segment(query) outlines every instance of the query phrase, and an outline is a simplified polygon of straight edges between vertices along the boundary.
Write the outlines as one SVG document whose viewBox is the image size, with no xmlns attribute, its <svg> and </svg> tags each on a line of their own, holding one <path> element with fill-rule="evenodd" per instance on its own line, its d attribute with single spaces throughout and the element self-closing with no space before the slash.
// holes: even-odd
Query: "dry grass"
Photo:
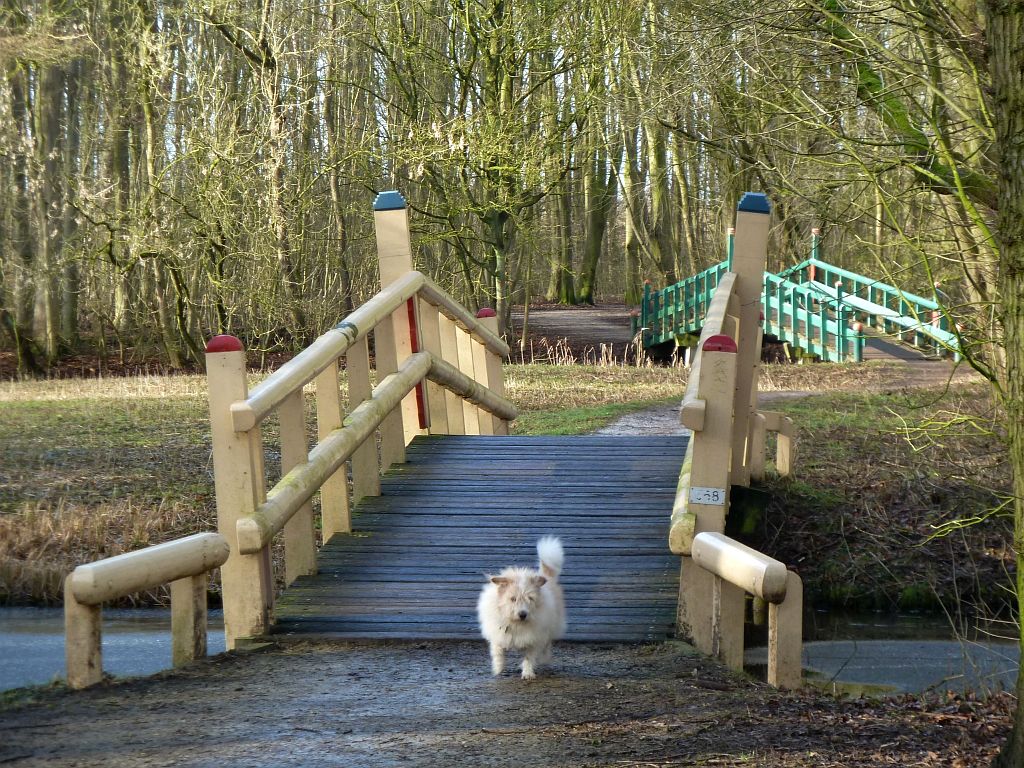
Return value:
<svg viewBox="0 0 1024 768">
<path fill-rule="evenodd" d="M 898 390 L 877 394 L 840 392 L 772 405 L 794 418 L 800 448 L 796 479 L 775 483 L 762 547 L 785 562 L 797 565 L 806 584 L 808 600 L 860 609 L 947 610 L 959 620 L 972 613 L 1000 613 L 1013 599 L 1012 515 L 997 511 L 1011 491 L 1002 415 L 994 404 L 987 384 L 957 385 L 938 398 L 941 390 Z"/>
<path fill-rule="evenodd" d="M 25 507 L 18 512 L 0 515 L 0 595 L 11 602 L 40 604 L 56 602 L 59 598 L 64 576 L 81 563 L 113 556 L 197 532 L 216 529 L 215 510 L 177 503 L 161 503 L 153 507 L 127 500 L 86 505 L 61 500 L 54 506 L 44 502 Z M 166 603 L 166 590 L 159 589 L 145 594 L 126 598 L 125 604 Z"/>
</svg>

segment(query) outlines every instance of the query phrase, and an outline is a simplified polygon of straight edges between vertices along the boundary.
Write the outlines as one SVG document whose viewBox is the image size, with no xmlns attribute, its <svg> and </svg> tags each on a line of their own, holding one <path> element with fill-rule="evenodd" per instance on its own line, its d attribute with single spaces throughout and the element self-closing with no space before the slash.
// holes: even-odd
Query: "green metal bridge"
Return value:
<svg viewBox="0 0 1024 768">
<path fill-rule="evenodd" d="M 830 264 L 818 258 L 818 238 L 816 234 L 812 241 L 811 257 L 779 273 L 765 272 L 761 295 L 764 337 L 788 344 L 796 354 L 831 362 L 859 362 L 863 360 L 867 328 L 937 356 L 949 353 L 959 359 L 960 341 L 940 303 Z M 729 235 L 727 260 L 661 290 L 646 286 L 638 320 L 644 346 L 650 348 L 670 343 L 680 347 L 692 346 L 698 337 L 714 291 L 723 275 L 730 270 L 734 237 Z"/>
</svg>

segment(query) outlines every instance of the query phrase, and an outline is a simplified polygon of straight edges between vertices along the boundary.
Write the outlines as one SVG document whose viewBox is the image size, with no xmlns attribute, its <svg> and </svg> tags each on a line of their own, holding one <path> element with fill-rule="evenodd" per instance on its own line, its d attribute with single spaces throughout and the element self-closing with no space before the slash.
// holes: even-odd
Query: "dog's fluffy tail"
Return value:
<svg viewBox="0 0 1024 768">
<path fill-rule="evenodd" d="M 537 550 L 541 570 L 548 578 L 556 580 L 562 571 L 564 559 L 564 551 L 559 538 L 551 536 L 546 536 L 537 541 Z"/>
</svg>

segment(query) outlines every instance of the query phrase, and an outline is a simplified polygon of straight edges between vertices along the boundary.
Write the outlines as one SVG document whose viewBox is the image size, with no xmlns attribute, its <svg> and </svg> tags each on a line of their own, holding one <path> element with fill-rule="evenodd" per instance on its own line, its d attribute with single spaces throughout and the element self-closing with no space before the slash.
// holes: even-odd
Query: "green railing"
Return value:
<svg viewBox="0 0 1024 768">
<path fill-rule="evenodd" d="M 901 340 L 916 347 L 929 347 L 936 355 L 948 350 L 958 357 L 960 349 L 960 337 L 951 329 L 948 317 L 937 301 L 919 296 L 887 284 L 829 264 L 813 257 L 779 274 L 790 280 L 817 288 L 831 304 L 845 308 L 849 313 L 885 334 L 899 335 Z"/>
<path fill-rule="evenodd" d="M 864 337 L 850 322 L 849 312 L 842 306 L 835 307 L 815 288 L 800 284 L 766 271 L 762 296 L 762 310 L 764 314 L 764 334 L 790 344 L 807 355 L 814 355 L 827 362 L 859 362 L 863 359 Z"/>
<path fill-rule="evenodd" d="M 959 359 L 960 343 L 958 334 L 951 330 L 948 317 L 939 303 L 816 259 L 816 241 L 812 241 L 812 257 L 777 274 L 765 272 L 763 291 L 764 333 L 787 343 L 804 354 L 816 356 L 826 361 L 858 362 L 863 359 L 864 338 L 858 321 L 916 347 L 929 349 L 937 355 L 947 350 Z M 672 343 L 687 347 L 700 332 L 714 290 L 729 264 L 729 259 L 666 288 L 655 291 L 647 283 L 638 321 L 645 348 Z"/>
<path fill-rule="evenodd" d="M 724 261 L 659 291 L 652 290 L 650 283 L 645 283 L 643 301 L 641 307 L 640 326 L 643 332 L 644 346 L 649 347 L 668 342 L 679 341 L 689 334 L 698 334 L 703 325 L 705 316 L 715 290 L 722 276 L 728 270 L 728 261 Z"/>
<path fill-rule="evenodd" d="M 810 285 L 802 285 L 766 271 L 761 303 L 765 319 L 764 332 L 790 344 L 807 355 L 815 355 L 826 361 L 860 361 L 863 349 L 863 338 L 847 324 L 845 309 L 834 309 L 827 294 Z M 672 342 L 680 346 L 689 346 L 690 337 L 698 335 L 715 289 L 728 268 L 728 260 L 659 291 L 654 291 L 646 284 L 639 322 L 645 348 Z"/>
</svg>

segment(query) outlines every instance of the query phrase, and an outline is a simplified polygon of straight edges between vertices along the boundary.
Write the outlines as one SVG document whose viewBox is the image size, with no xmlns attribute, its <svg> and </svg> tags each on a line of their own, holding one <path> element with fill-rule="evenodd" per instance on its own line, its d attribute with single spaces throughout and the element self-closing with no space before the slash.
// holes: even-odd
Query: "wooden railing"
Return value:
<svg viewBox="0 0 1024 768">
<path fill-rule="evenodd" d="M 720 533 L 702 532 L 693 538 L 690 554 L 697 565 L 713 576 L 711 622 L 708 632 L 708 647 L 701 649 L 722 660 L 730 669 L 743 669 L 745 593 L 768 603 L 768 660 L 767 683 L 780 688 L 799 688 L 802 680 L 802 582 L 797 574 L 787 569 L 784 564 Z"/>
<path fill-rule="evenodd" d="M 350 507 L 359 499 L 380 494 L 380 472 L 405 460 L 405 445 L 418 434 L 506 434 L 517 410 L 504 396 L 501 362 L 510 349 L 498 336 L 494 314 L 475 317 L 425 276 L 413 270 L 405 201 L 396 193 L 383 193 L 374 204 L 382 290 L 249 392 L 242 344 L 233 337 L 215 337 L 206 348 L 219 531 L 232 544 L 230 556 L 222 569 L 226 647 L 267 632 L 274 597 L 270 550 L 275 535 L 283 533 L 285 583 L 316 572 L 316 541 L 312 499 L 319 491 L 321 540 L 351 531 Z M 276 412 L 280 431 L 281 478 L 267 491 L 264 480 L 262 425 Z M 314 383 L 318 442 L 310 451 L 306 431 L 304 386 Z M 377 386 L 372 389 L 367 334 L 374 333 Z M 343 362 L 348 381 L 347 416 L 340 400 L 339 373 Z"/>
<path fill-rule="evenodd" d="M 694 555 L 694 542 L 710 533 L 716 547 L 723 537 L 732 486 L 746 486 L 763 475 L 767 431 L 778 432 L 776 467 L 781 475 L 791 474 L 793 463 L 792 422 L 782 414 L 757 411 L 757 383 L 761 348 L 760 307 L 761 282 L 767 251 L 769 208 L 763 195 L 747 195 L 741 201 L 737 215 L 735 248 L 731 260 L 734 270 L 721 275 L 703 321 L 703 328 L 680 411 L 680 422 L 692 432 L 684 458 L 671 517 L 668 547 L 681 557 L 678 627 L 701 651 L 717 656 L 733 668 L 742 669 L 744 591 L 737 588 L 734 573 L 748 574 L 750 562 L 756 562 L 777 576 L 783 565 L 727 538 L 712 559 Z M 799 686 L 801 617 L 795 606 L 800 600 L 799 578 L 791 582 L 783 575 L 784 590 L 751 588 L 742 577 L 738 583 L 750 593 L 775 604 L 787 599 L 787 610 L 774 613 L 770 630 L 775 646 L 769 679 L 772 684 L 785 687 Z"/>
<path fill-rule="evenodd" d="M 223 564 L 228 557 L 229 545 L 224 537 L 215 533 L 202 533 L 76 567 L 65 580 L 64 591 L 66 665 L 68 686 L 81 689 L 102 680 L 101 603 L 170 583 L 171 609 L 172 664 L 177 667 L 205 655 L 207 646 L 207 588 L 209 571 Z"/>
</svg>

